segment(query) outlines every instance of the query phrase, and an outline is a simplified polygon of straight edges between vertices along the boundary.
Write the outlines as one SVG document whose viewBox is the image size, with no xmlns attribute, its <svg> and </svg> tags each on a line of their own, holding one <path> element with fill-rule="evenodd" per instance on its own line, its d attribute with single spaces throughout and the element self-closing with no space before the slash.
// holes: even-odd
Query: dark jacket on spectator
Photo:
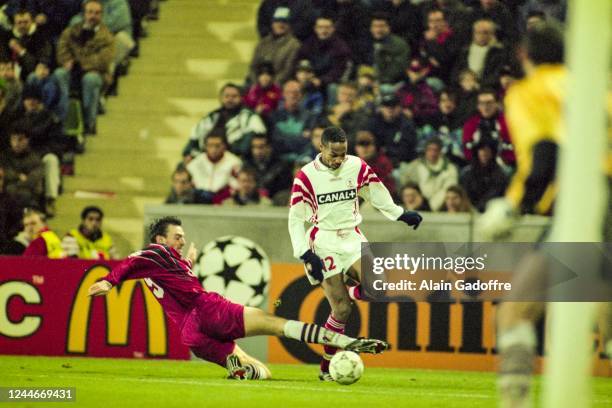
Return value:
<svg viewBox="0 0 612 408">
<path fill-rule="evenodd" d="M 6 192 L 16 201 L 17 205 L 24 207 L 29 206 L 38 206 L 43 192 L 43 167 L 40 157 L 32 151 L 28 151 L 18 155 L 9 150 L 0 155 L 0 164 L 5 170 L 5 178 Z M 19 177 L 20 174 L 26 174 L 27 180 L 21 181 Z"/>
<path fill-rule="evenodd" d="M 420 43 L 420 53 L 422 57 L 428 60 L 431 58 L 435 59 L 438 65 L 430 64 L 431 70 L 430 76 L 435 76 L 448 83 L 453 63 L 459 51 L 461 45 L 457 35 L 451 28 L 449 30 L 441 34 L 436 38 L 432 40 L 428 40 L 423 37 Z"/>
<path fill-rule="evenodd" d="M 482 72 L 479 79 L 480 87 L 496 87 L 502 69 L 508 62 L 507 53 L 505 48 L 500 44 L 498 43 L 491 46 L 486 55 Z M 458 83 L 460 72 L 469 68 L 468 63 L 470 44 L 462 49 L 455 61 L 451 76 L 452 83 Z"/>
<path fill-rule="evenodd" d="M 295 59 L 301 43 L 290 33 L 283 36 L 276 36 L 270 34 L 260 40 L 255 49 L 251 63 L 249 73 L 249 80 L 254 83 L 256 80 L 256 69 L 261 63 L 266 62 L 272 63 L 275 73 L 273 81 L 278 84 L 282 84 L 293 76 L 294 72 Z"/>
<path fill-rule="evenodd" d="M 471 164 L 462 170 L 460 177 L 460 183 L 466 191 L 469 197 L 471 202 L 480 212 L 484 212 L 487 203 L 490 199 L 503 196 L 508 183 L 508 178 L 499 165 L 493 160 L 485 167 L 479 164 L 478 159 L 475 157 Z"/>
<path fill-rule="evenodd" d="M 394 167 L 398 166 L 400 162 L 409 162 L 417 157 L 416 148 L 417 141 L 415 128 L 413 122 L 401 114 L 395 121 L 390 123 L 385 121 L 381 114 L 377 113 L 371 121 L 368 128 L 372 130 L 377 139 L 377 144 L 385 153 L 393 163 Z"/>
<path fill-rule="evenodd" d="M 416 83 L 412 83 L 408 77 L 403 83 L 402 87 L 397 92 L 402 108 L 410 109 L 413 115 L 413 119 L 416 123 L 420 122 L 422 118 L 434 115 L 438 110 L 438 100 L 434 90 L 428 84 L 424 77 Z"/>
<path fill-rule="evenodd" d="M 3 31 L 0 35 L 0 60 L 12 60 L 20 64 L 21 70 L 20 77 L 22 81 L 26 80 L 28 75 L 33 72 L 37 64 L 40 62 L 50 65 L 53 57 L 51 44 L 48 40 L 44 32 L 33 23 L 32 28 L 27 35 L 19 36 L 15 30 L 11 31 Z M 9 41 L 13 39 L 17 40 L 26 51 L 23 55 L 17 55 L 9 48 Z"/>
<path fill-rule="evenodd" d="M 412 4 L 410 0 L 405 0 L 396 7 L 390 0 L 379 0 L 373 4 L 372 9 L 376 12 L 383 12 L 389 14 L 392 33 L 404 39 L 411 48 L 416 47 L 420 36 L 423 30 L 424 30 L 418 7 Z"/>
<path fill-rule="evenodd" d="M 268 160 L 264 161 L 255 161 L 250 154 L 244 161 L 244 167 L 250 167 L 254 169 L 256 173 L 257 185 L 267 192 L 267 196 L 272 197 L 278 192 L 284 189 L 291 187 L 292 181 L 291 177 L 292 167 L 290 162 L 282 159 L 273 151 Z"/>
<path fill-rule="evenodd" d="M 313 32 L 313 27 L 315 19 L 315 10 L 313 9 L 311 0 L 263 0 L 258 10 L 257 19 L 257 27 L 260 37 L 265 37 L 270 33 L 272 20 L 276 8 L 281 7 L 287 7 L 291 10 L 289 19 L 290 25 L 295 36 L 301 41 L 309 37 Z"/>
<path fill-rule="evenodd" d="M 351 52 L 348 46 L 342 39 L 335 35 L 325 41 L 321 41 L 314 34 L 304 42 L 298 53 L 297 61 L 304 59 L 309 60 L 317 77 L 321 80 L 324 85 L 339 82 L 348 67 L 348 64 L 351 59 Z"/>
<path fill-rule="evenodd" d="M 335 17 L 335 23 L 336 35 L 343 39 L 347 44 L 351 50 L 353 57 L 357 58 L 369 42 L 369 29 L 370 17 L 366 8 L 359 0 L 355 0 L 341 3 L 335 0 L 329 0 L 322 11 L 322 15 L 331 15 Z M 356 66 L 359 62 L 360 61 L 356 61 Z"/>
<path fill-rule="evenodd" d="M 372 59 L 369 65 L 373 65 L 376 70 L 378 81 L 382 84 L 388 83 L 391 84 L 401 81 L 404 76 L 404 72 L 409 62 L 410 49 L 405 41 L 397 35 L 391 34 L 381 41 L 372 41 L 371 45 Z"/>
</svg>

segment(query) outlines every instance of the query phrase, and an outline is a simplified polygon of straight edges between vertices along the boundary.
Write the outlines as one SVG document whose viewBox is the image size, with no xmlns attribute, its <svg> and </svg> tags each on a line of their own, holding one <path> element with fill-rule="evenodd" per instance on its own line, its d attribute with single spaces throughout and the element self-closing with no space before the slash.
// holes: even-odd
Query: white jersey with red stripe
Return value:
<svg viewBox="0 0 612 408">
<path fill-rule="evenodd" d="M 354 229 L 362 222 L 362 217 L 359 211 L 359 204 L 358 197 L 362 197 L 389 219 L 396 220 L 403 213 L 403 209 L 394 203 L 389 192 L 367 163 L 358 157 L 349 155 L 338 169 L 332 169 L 324 165 L 318 155 L 314 160 L 306 165 L 297 173 L 293 183 L 289 215 L 289 230 L 292 243 L 294 256 L 298 258 L 310 248 L 309 242 L 304 225 L 304 221 L 312 224 L 319 230 L 330 231 L 348 229 Z"/>
</svg>

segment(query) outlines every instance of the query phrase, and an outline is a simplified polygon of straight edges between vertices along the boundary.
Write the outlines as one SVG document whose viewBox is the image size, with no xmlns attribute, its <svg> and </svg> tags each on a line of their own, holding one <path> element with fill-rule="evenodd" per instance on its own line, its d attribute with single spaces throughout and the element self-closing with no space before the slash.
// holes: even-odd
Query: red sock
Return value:
<svg viewBox="0 0 612 408">
<path fill-rule="evenodd" d="M 361 287 L 360 283 L 357 285 L 348 287 L 348 293 L 350 298 L 355 301 L 360 300 L 362 300 Z"/>
<path fill-rule="evenodd" d="M 338 333 L 345 334 L 345 329 L 346 323 L 338 320 L 334 318 L 332 314 L 330 314 L 324 326 L 327 329 Z M 337 348 L 329 346 L 324 346 L 324 354 L 320 364 L 320 368 L 322 372 L 329 372 L 329 364 L 331 359 L 336 352 Z"/>
</svg>

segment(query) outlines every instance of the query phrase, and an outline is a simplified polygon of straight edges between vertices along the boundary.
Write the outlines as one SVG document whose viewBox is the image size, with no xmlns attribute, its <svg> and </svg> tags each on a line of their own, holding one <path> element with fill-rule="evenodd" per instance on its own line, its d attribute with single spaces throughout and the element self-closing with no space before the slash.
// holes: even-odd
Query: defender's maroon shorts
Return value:
<svg viewBox="0 0 612 408">
<path fill-rule="evenodd" d="M 225 367 L 226 357 L 233 352 L 235 344 L 234 340 L 244 337 L 245 333 L 244 318 L 244 306 L 232 302 L 214 292 L 208 292 L 198 299 L 198 304 L 185 319 L 181 332 L 181 338 L 184 345 L 188 346 L 197 357 L 213 362 Z"/>
</svg>

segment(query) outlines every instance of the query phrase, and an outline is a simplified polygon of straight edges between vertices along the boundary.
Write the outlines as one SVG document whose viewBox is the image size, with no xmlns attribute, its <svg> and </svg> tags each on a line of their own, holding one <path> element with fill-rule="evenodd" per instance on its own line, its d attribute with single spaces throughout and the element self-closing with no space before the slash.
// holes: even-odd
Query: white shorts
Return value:
<svg viewBox="0 0 612 408">
<path fill-rule="evenodd" d="M 307 231 L 307 237 L 311 250 L 320 257 L 324 265 L 323 275 L 325 279 L 341 273 L 346 274 L 351 266 L 361 258 L 361 242 L 367 242 L 367 240 L 358 227 L 338 230 L 321 230 L 314 226 Z M 307 277 L 312 285 L 319 284 L 307 273 Z"/>
</svg>

